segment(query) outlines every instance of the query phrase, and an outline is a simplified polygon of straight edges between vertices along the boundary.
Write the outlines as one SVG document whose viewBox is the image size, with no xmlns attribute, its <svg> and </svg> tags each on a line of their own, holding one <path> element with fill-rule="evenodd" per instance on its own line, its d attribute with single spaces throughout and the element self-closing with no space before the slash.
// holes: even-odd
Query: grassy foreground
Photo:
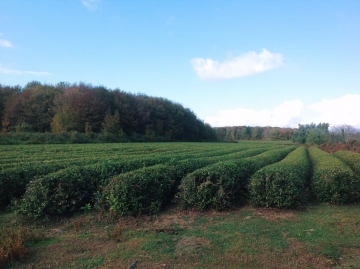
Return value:
<svg viewBox="0 0 360 269">
<path fill-rule="evenodd" d="M 26 244 L 26 256 L 20 261 L 16 261 L 4 268 L 127 268 L 133 261 L 137 261 L 137 268 L 341 268 L 360 268 L 360 205 L 337 206 L 325 204 L 309 206 L 305 210 L 289 211 L 259 208 L 248 206 L 224 212 L 209 211 L 205 212 L 184 211 L 174 207 L 157 216 L 147 217 L 111 219 L 92 212 L 43 224 L 25 223 L 10 212 L 0 214 L 0 227 L 21 227 L 29 233 L 37 235 L 37 240 L 29 240 Z"/>
</svg>

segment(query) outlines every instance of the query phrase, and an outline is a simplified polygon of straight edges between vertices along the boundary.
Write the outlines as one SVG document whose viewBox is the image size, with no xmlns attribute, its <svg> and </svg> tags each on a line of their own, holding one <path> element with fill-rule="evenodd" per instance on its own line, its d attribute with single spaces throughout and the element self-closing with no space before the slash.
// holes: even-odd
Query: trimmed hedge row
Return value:
<svg viewBox="0 0 360 269">
<path fill-rule="evenodd" d="M 157 158 L 141 158 L 117 161 L 106 161 L 90 165 L 72 167 L 55 172 L 29 182 L 19 207 L 19 213 L 30 217 L 36 219 L 46 215 L 59 215 L 71 212 L 77 211 L 87 203 L 91 203 L 95 192 L 99 190 L 100 186 L 104 186 L 112 176 L 125 172 L 131 171 L 139 168 L 154 165 L 165 161 L 169 157 L 159 157 Z"/>
<path fill-rule="evenodd" d="M 102 163 L 107 166 L 110 162 L 115 167 L 114 174 L 110 174 L 109 177 L 123 172 L 127 172 L 145 166 L 153 165 L 173 160 L 173 161 L 195 156 L 187 151 L 176 152 L 167 152 L 153 153 L 146 155 L 141 155 L 140 157 L 132 155 L 130 156 L 104 156 L 103 153 L 97 158 L 92 157 L 64 162 L 63 161 L 47 163 L 42 163 L 22 165 L 15 168 L 11 168 L 0 170 L 0 207 L 4 207 L 9 205 L 12 199 L 21 197 L 25 193 L 27 184 L 35 178 L 40 177 L 53 178 L 52 172 L 56 175 L 52 180 L 58 181 L 70 178 L 73 180 L 78 180 L 73 176 L 77 174 L 80 178 L 85 168 L 86 169 L 93 169 L 97 170 Z M 220 150 L 218 154 L 224 154 L 228 151 Z M 204 155 L 211 155 L 212 154 L 205 150 Z M 83 181 L 79 180 L 80 185 Z M 234 151 L 232 148 L 230 152 Z M 197 154 L 201 154 L 199 151 Z"/>
<path fill-rule="evenodd" d="M 302 146 L 298 148 L 289 154 L 281 161 L 271 165 L 266 166 L 255 173 L 251 178 L 248 186 L 251 203 L 258 206 L 285 208 L 294 208 L 302 204 L 307 200 L 308 196 L 306 195 L 309 184 L 308 180 L 311 172 L 311 167 L 306 148 Z"/>
<path fill-rule="evenodd" d="M 339 152 L 335 152 L 333 155 L 345 163 L 356 173 L 360 176 L 360 154 L 358 153 L 347 151 L 337 151 Z"/>
<path fill-rule="evenodd" d="M 196 208 L 202 210 L 209 207 L 220 210 L 229 207 L 233 202 L 238 201 L 245 197 L 248 180 L 253 173 L 266 165 L 279 161 L 296 148 L 294 145 L 280 149 L 270 150 L 256 156 L 242 159 L 217 163 L 197 170 L 187 175 L 181 182 L 177 196 L 184 208 Z"/>
<path fill-rule="evenodd" d="M 309 148 L 309 156 L 313 166 L 312 185 L 312 191 L 314 195 L 319 201 L 335 203 L 336 204 L 340 204 L 352 202 L 360 197 L 360 177 L 355 174 L 349 166 L 334 156 L 315 147 Z"/>
<path fill-rule="evenodd" d="M 175 161 L 171 161 L 166 165 L 158 165 L 137 170 L 122 174 L 111 179 L 108 185 L 104 188 L 101 196 L 98 201 L 99 205 L 119 215 L 125 215 L 152 214 L 156 213 L 172 199 L 177 191 L 177 187 L 185 175 L 200 168 L 216 162 L 220 160 L 225 160 L 234 158 L 238 159 L 258 154 L 263 152 L 267 149 L 252 149 L 227 155 L 208 158 L 207 157 Z"/>
<path fill-rule="evenodd" d="M 25 192 L 27 184 L 35 178 L 51 173 L 55 172 L 61 169 L 78 165 L 84 163 L 84 160 L 79 160 L 77 161 L 57 163 L 39 164 L 34 165 L 34 164 L 23 165 L 16 168 L 12 168 L 0 170 L 0 208 L 6 207 L 10 204 L 11 200 L 16 198 L 20 198 Z"/>
<path fill-rule="evenodd" d="M 112 212 L 119 215 L 126 215 L 153 214 L 159 211 L 168 201 L 168 197 L 170 197 L 172 180 L 174 172 L 168 165 L 160 164 L 153 166 L 143 168 L 120 175 L 111 179 L 110 183 L 104 188 L 101 200 L 102 200 L 101 205 L 107 207 Z"/>
</svg>

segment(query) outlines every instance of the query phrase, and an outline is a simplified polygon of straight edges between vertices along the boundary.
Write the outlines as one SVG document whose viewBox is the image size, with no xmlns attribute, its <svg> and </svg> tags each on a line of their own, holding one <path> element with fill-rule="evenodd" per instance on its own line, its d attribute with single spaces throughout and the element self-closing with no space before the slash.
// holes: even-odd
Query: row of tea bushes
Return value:
<svg viewBox="0 0 360 269">
<path fill-rule="evenodd" d="M 117 155 L 111 156 L 98 156 L 98 158 L 88 157 L 90 158 L 76 159 L 72 159 L 65 161 L 60 161 L 44 163 L 33 163 L 18 165 L 17 167 L 4 169 L 0 170 L 0 209 L 8 206 L 13 199 L 20 198 L 25 192 L 27 184 L 35 179 L 49 175 L 50 178 L 53 173 L 59 172 L 59 178 L 62 180 L 66 179 L 68 174 L 73 175 L 76 170 L 83 171 L 82 167 L 88 167 L 92 165 L 96 166 L 97 163 L 106 162 L 112 162 L 116 164 L 122 162 L 124 167 L 121 169 L 131 169 L 132 166 L 140 161 L 144 161 L 140 165 L 146 165 L 146 160 L 150 160 L 150 165 L 156 164 L 151 160 L 158 160 L 151 154 L 145 155 L 141 158 L 135 156 L 125 158 Z M 160 161 L 169 159 L 169 157 L 159 160 Z M 78 172 L 79 176 L 81 176 L 81 172 Z M 130 168 L 129 168 L 125 165 L 130 165 Z M 159 154 L 155 155 L 159 156 Z"/>
<path fill-rule="evenodd" d="M 118 174 L 165 162 L 170 159 L 167 155 L 159 155 L 155 158 L 154 156 L 148 156 L 140 158 L 132 158 L 124 160 L 113 160 L 100 162 L 90 165 L 70 167 L 44 176 L 40 178 L 30 181 L 26 188 L 25 194 L 21 200 L 19 211 L 22 214 L 36 219 L 46 215 L 59 215 L 77 211 L 87 203 L 92 203 L 94 195 L 102 186 L 106 185 L 111 177 Z"/>
<path fill-rule="evenodd" d="M 59 170 L 75 166 L 84 164 L 84 160 L 73 160 L 69 162 L 48 163 L 42 164 L 32 164 L 22 165 L 18 167 L 5 169 L 0 171 L 0 209 L 8 206 L 13 199 L 20 198 L 25 192 L 27 184 L 35 178 L 55 172 Z M 96 162 L 94 160 L 88 160 L 88 164 Z"/>
<path fill-rule="evenodd" d="M 174 162 L 172 161 L 165 165 L 164 164 L 148 167 L 122 174 L 111 179 L 108 185 L 103 189 L 101 197 L 98 202 L 104 208 L 109 210 L 118 215 L 137 215 L 141 213 L 150 214 L 156 213 L 163 207 L 167 205 L 172 199 L 177 190 L 178 185 L 184 176 L 191 172 L 222 160 L 239 159 L 262 153 L 267 149 L 251 149 L 223 156 L 218 156 L 210 158 L 205 157 L 182 160 Z"/>
<path fill-rule="evenodd" d="M 341 160 L 334 156 L 315 147 L 309 148 L 309 155 L 313 166 L 312 183 L 312 193 L 318 201 L 329 202 L 337 204 L 340 204 L 352 202 L 360 198 L 360 177 L 354 173 L 352 169 Z"/>
<path fill-rule="evenodd" d="M 266 166 L 255 173 L 251 178 L 248 186 L 251 203 L 258 206 L 285 208 L 294 208 L 304 203 L 308 198 L 306 194 L 309 187 L 309 179 L 311 172 L 311 167 L 306 148 L 302 146 L 303 147 L 299 147 L 288 155 L 281 161 L 271 165 Z"/>
<path fill-rule="evenodd" d="M 118 161 L 107 161 L 85 166 L 79 166 L 61 170 L 57 172 L 44 176 L 29 183 L 24 196 L 21 201 L 19 212 L 32 218 L 39 218 L 45 215 L 59 215 L 77 211 L 83 206 L 88 203 L 92 203 L 96 194 L 103 186 L 107 185 L 110 178 L 119 174 L 121 179 L 125 177 L 121 175 L 131 171 L 140 171 L 141 177 L 153 180 L 151 174 L 159 176 L 160 174 L 156 172 L 158 168 L 157 164 L 167 164 L 168 170 L 171 171 L 174 186 L 189 168 L 196 169 L 200 167 L 216 161 L 220 158 L 230 158 L 255 155 L 267 149 L 251 149 L 223 156 L 198 158 L 187 160 L 188 153 L 185 153 L 171 156 L 167 155 L 149 155 Z M 131 199 L 135 200 L 142 197 L 133 197 L 132 195 Z M 132 178 L 130 173 L 130 178 L 137 180 L 136 176 Z M 170 179 L 167 184 L 171 184 Z M 145 195 L 148 190 L 145 189 Z M 165 196 L 170 196 L 170 193 Z"/>
<path fill-rule="evenodd" d="M 200 156 L 225 155 L 229 153 L 238 154 L 235 152 L 240 152 L 246 149 L 246 147 L 242 148 L 222 149 L 211 151 L 204 149 L 200 150 L 194 154 L 193 152 L 185 149 L 177 149 L 172 151 L 165 148 L 157 152 L 150 151 L 148 154 L 140 154 L 140 156 L 132 155 L 128 155 L 122 156 L 113 152 L 106 153 L 100 152 L 96 159 L 93 155 L 80 159 L 70 159 L 65 161 L 61 159 L 53 162 L 20 164 L 13 168 L 9 168 L 0 170 L 0 207 L 5 207 L 9 205 L 12 199 L 19 198 L 25 193 L 27 184 L 35 178 L 44 177 L 53 180 L 55 185 L 61 181 L 67 180 L 67 178 L 71 178 L 71 180 L 75 180 L 74 175 L 81 177 L 82 171 L 84 170 L 83 165 L 87 169 L 99 169 L 98 163 L 103 163 L 107 167 L 111 162 L 115 168 L 113 173 L 118 174 L 122 172 L 126 172 L 146 166 L 167 162 L 171 160 L 175 161 L 180 159 L 193 158 Z M 52 173 L 58 175 L 52 179 Z M 81 185 L 82 180 L 78 180 L 79 184 Z M 109 175 L 113 176 L 114 174 Z"/>
<path fill-rule="evenodd" d="M 197 170 L 187 175 L 181 182 L 177 196 L 184 207 L 189 208 L 196 208 L 202 210 L 209 207 L 219 209 L 223 209 L 228 207 L 235 201 L 243 199 L 248 181 L 251 175 L 256 171 L 265 166 L 279 161 L 296 148 L 294 145 L 280 149 L 270 150 L 256 156 L 247 158 L 217 163 Z"/>
<path fill-rule="evenodd" d="M 335 152 L 333 155 L 338 158 L 345 163 L 350 166 L 352 170 L 360 176 L 360 154 L 358 153 L 353 152 L 349 151 L 337 151 L 339 152 Z"/>
</svg>

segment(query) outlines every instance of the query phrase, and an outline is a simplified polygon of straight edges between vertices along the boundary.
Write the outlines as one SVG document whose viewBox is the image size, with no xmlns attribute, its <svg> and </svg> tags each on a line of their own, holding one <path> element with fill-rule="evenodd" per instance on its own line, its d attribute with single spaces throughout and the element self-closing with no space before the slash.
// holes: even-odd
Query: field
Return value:
<svg viewBox="0 0 360 269">
<path fill-rule="evenodd" d="M 9 268 L 127 268 L 133 261 L 137 261 L 137 268 L 360 268 L 360 210 L 358 204 L 360 193 L 360 179 L 354 157 L 349 158 L 352 163 L 316 148 L 307 149 L 280 142 L 242 142 L 238 143 L 145 143 L 65 145 L 1 146 L 0 203 L 2 210 L 0 217 L 0 267 Z"/>
</svg>

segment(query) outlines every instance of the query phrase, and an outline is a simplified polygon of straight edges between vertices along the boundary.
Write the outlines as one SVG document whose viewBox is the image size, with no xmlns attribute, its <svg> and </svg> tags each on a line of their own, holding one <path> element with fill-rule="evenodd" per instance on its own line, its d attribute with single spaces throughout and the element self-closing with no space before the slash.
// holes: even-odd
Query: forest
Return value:
<svg viewBox="0 0 360 269">
<path fill-rule="evenodd" d="M 151 97 L 144 94 L 131 94 L 118 89 L 111 90 L 104 87 L 81 83 L 72 84 L 64 82 L 53 85 L 44 84 L 34 81 L 23 87 L 15 86 L 0 85 L 0 113 L 2 134 L 26 133 L 69 134 L 75 135 L 86 134 L 90 137 L 102 137 L 102 141 L 198 141 L 216 141 L 216 135 L 211 126 L 198 119 L 194 113 L 180 104 L 158 97 Z"/>
</svg>

